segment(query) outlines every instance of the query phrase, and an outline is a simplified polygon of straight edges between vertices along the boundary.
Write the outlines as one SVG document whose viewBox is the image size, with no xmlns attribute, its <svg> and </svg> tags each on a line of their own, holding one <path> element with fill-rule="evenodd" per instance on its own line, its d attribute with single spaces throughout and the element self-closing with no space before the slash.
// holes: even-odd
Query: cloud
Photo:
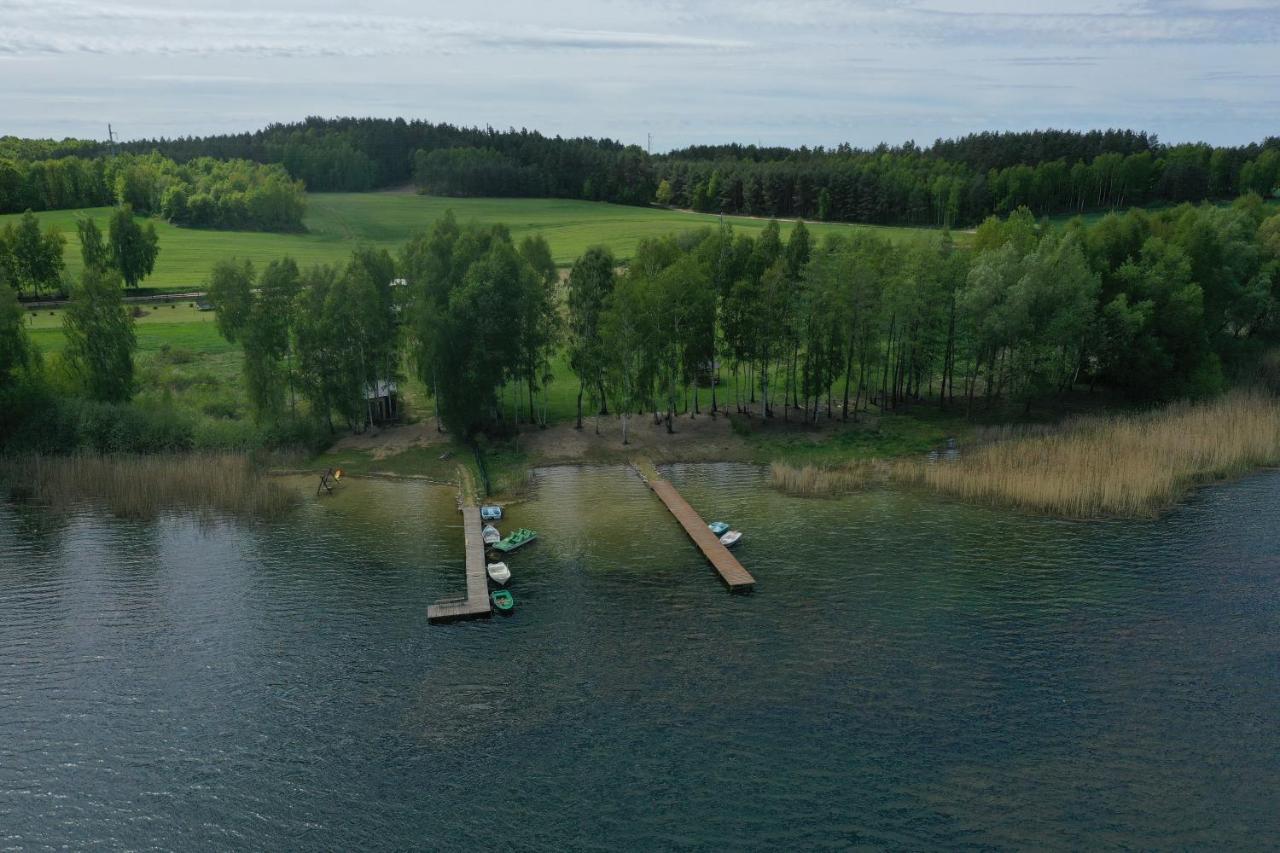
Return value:
<svg viewBox="0 0 1280 853">
<path fill-rule="evenodd" d="M 10 23 L 0 34 L 0 55 L 111 54 L 313 56 L 369 57 L 432 50 L 447 53 L 475 47 L 534 50 L 740 50 L 751 46 L 747 40 L 674 33 L 552 27 L 379 14 L 291 13 L 279 11 L 190 10 L 90 3 L 79 0 L 0 0 L 0 15 Z"/>
<path fill-rule="evenodd" d="M 251 76 L 212 74 L 146 74 L 133 76 L 125 79 L 148 82 L 175 83 L 179 84 L 186 83 L 200 84 L 209 83 L 256 83 L 265 82 L 264 78 Z"/>
<path fill-rule="evenodd" d="M 1098 65 L 1102 58 L 1095 56 L 1015 56 L 998 60 L 1005 64 L 1020 66 L 1060 67 L 1078 67 Z"/>
</svg>

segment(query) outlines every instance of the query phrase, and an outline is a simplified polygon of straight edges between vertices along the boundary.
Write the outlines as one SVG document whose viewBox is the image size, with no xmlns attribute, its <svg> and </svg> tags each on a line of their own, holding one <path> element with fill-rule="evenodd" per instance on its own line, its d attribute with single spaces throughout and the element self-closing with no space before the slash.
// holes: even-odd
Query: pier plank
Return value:
<svg viewBox="0 0 1280 853">
<path fill-rule="evenodd" d="M 704 519 L 694 510 L 670 482 L 660 477 L 649 476 L 644 478 L 647 485 L 663 502 L 712 564 L 731 591 L 748 591 L 754 587 L 754 579 L 725 546 L 721 544 L 718 537 L 710 531 Z"/>
<path fill-rule="evenodd" d="M 428 621 L 435 623 L 490 616 L 492 612 L 488 589 L 485 552 L 482 536 L 482 524 L 478 507 L 467 506 L 462 509 L 464 527 L 466 594 L 465 598 L 444 599 L 428 607 Z"/>
</svg>

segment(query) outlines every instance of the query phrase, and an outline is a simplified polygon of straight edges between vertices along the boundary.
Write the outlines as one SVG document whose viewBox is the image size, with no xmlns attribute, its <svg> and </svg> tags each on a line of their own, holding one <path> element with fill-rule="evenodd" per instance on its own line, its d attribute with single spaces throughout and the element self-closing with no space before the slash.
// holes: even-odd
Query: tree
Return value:
<svg viewBox="0 0 1280 853">
<path fill-rule="evenodd" d="M 569 358 L 571 367 L 580 380 L 577 407 L 577 428 L 582 429 L 582 400 L 585 387 L 590 387 L 602 406 L 604 402 L 607 361 L 606 346 L 601 333 L 602 318 L 616 282 L 615 259 L 607 248 L 595 247 L 590 249 L 575 262 L 568 279 Z"/>
<path fill-rule="evenodd" d="M 152 273 L 158 253 L 158 237 L 153 223 L 148 222 L 144 229 L 135 219 L 131 205 L 125 204 L 116 208 L 109 219 L 108 241 L 112 265 L 118 270 L 127 288 L 136 289 L 141 281 Z"/>
<path fill-rule="evenodd" d="M 243 366 L 250 403 L 257 421 L 265 422 L 275 419 L 283 407 L 284 388 L 287 380 L 292 388 L 291 374 L 286 375 L 281 363 L 292 353 L 291 335 L 296 313 L 295 301 L 300 287 L 300 273 L 295 262 L 288 257 L 269 263 L 256 283 L 251 263 L 226 262 L 217 267 L 210 283 L 209 298 L 214 305 L 220 330 L 229 341 L 241 341 L 244 351 Z"/>
<path fill-rule="evenodd" d="M 533 298 L 544 292 L 548 266 L 544 259 L 541 275 L 512 244 L 510 234 L 503 226 L 459 228 L 450 214 L 435 223 L 429 232 L 417 234 L 401 256 L 412 299 L 411 328 L 418 372 L 438 403 L 440 420 L 461 437 L 469 436 L 498 420 L 497 390 L 508 381 L 522 376 L 528 362 L 528 346 L 533 337 L 524 323 Z M 525 249 L 532 256 L 542 256 L 543 248 L 531 245 Z"/>
<path fill-rule="evenodd" d="M 126 402 L 132 397 L 134 382 L 133 353 L 137 345 L 132 319 L 125 306 L 119 278 L 115 272 L 94 267 L 85 267 L 63 319 L 64 334 L 67 342 L 65 354 L 74 372 L 79 376 L 83 390 L 93 399 L 111 402 Z"/>
<path fill-rule="evenodd" d="M 664 206 L 669 206 L 672 202 L 674 194 L 670 181 L 664 179 L 659 182 L 655 197 L 657 203 Z"/>
<path fill-rule="evenodd" d="M 212 269 L 206 289 L 207 297 L 215 312 L 215 318 L 220 334 L 230 342 L 237 342 L 250 322 L 254 306 L 254 288 L 256 284 L 256 275 L 252 264 L 249 260 L 240 261 L 235 258 L 217 261 Z"/>
<path fill-rule="evenodd" d="M 41 232 L 37 218 L 29 209 L 20 219 L 16 228 L 12 226 L 7 227 L 4 242 L 8 244 L 16 287 L 20 290 L 29 288 L 37 295 L 46 289 L 54 290 L 59 287 L 64 266 L 63 255 L 64 238 L 54 227 Z"/>
<path fill-rule="evenodd" d="M 788 239 L 785 251 L 787 274 L 793 281 L 799 279 L 803 267 L 808 263 L 811 253 L 811 241 L 809 232 L 803 221 L 797 221 Z"/>
<path fill-rule="evenodd" d="M 460 435 L 469 436 L 495 417 L 497 407 L 496 390 L 508 379 L 518 374 L 521 352 L 519 336 L 510 334 L 503 319 L 510 310 L 521 310 L 521 296 L 534 288 L 536 275 L 507 239 L 494 240 L 485 254 L 469 265 L 458 288 L 451 294 L 443 330 L 448 353 L 439 379 L 441 396 L 445 402 L 445 419 L 451 430 Z"/>
<path fill-rule="evenodd" d="M 334 427 L 332 413 L 343 398 L 350 394 L 351 382 L 347 381 L 349 340 L 343 325 L 333 309 L 341 306 L 341 300 L 334 298 L 340 271 L 328 264 L 308 268 L 302 276 L 298 315 L 295 323 L 298 370 L 298 386 L 317 417 L 324 417 L 332 432 Z"/>
<path fill-rule="evenodd" d="M 550 361 L 559 341 L 561 323 L 556 300 L 556 291 L 559 281 L 559 270 L 554 262 L 548 242 L 540 234 L 524 238 L 520 244 L 519 253 L 534 274 L 528 281 L 530 288 L 521 298 L 523 309 L 519 316 L 521 362 L 520 373 L 525 381 L 528 393 L 528 415 L 531 423 L 536 420 L 534 397 L 543 384 L 551 380 Z M 542 425 L 545 425 L 545 408 Z"/>
<path fill-rule="evenodd" d="M 27 365 L 31 355 L 30 345 L 25 331 L 23 310 L 18 300 L 16 291 L 4 281 L 0 279 L 0 389 L 8 386 L 16 370 Z"/>
<path fill-rule="evenodd" d="M 297 306 L 292 329 L 261 327 L 262 347 L 279 360 L 292 335 L 297 364 L 296 383 L 318 417 L 324 417 L 333 429 L 333 414 L 337 412 L 352 430 L 361 430 L 371 421 L 368 393 L 375 383 L 389 378 L 378 349 L 386 344 L 384 298 L 379 287 L 380 273 L 369 271 L 370 260 L 376 267 L 381 260 L 356 251 L 345 267 L 317 266 L 297 275 L 291 263 L 264 271 L 264 286 L 260 307 L 291 302 Z"/>
<path fill-rule="evenodd" d="M 614 289 L 602 322 L 602 335 L 610 343 L 606 351 L 608 380 L 606 384 L 621 418 L 623 445 L 629 444 L 629 423 L 631 414 L 647 404 L 651 398 L 656 371 L 658 333 L 655 327 L 656 312 L 652 308 L 648 281 L 638 276 L 624 276 Z"/>
<path fill-rule="evenodd" d="M 78 218 L 77 223 L 77 229 L 81 250 L 83 266 L 107 270 L 111 265 L 110 252 L 105 242 L 101 231 L 94 220 L 87 218 Z"/>
</svg>

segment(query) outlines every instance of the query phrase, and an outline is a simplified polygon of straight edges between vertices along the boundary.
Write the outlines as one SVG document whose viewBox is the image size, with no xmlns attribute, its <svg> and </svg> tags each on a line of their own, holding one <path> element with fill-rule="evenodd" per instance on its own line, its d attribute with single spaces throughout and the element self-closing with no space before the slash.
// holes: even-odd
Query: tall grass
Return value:
<svg viewBox="0 0 1280 853">
<path fill-rule="evenodd" d="M 33 455 L 0 460 L 0 476 L 14 495 L 59 508 L 67 508 L 86 501 L 100 503 L 118 517 L 150 519 L 171 511 L 190 511 L 203 514 L 218 513 L 271 520 L 284 514 L 298 502 L 299 495 L 260 474 L 245 455 L 227 453 L 209 454 L 115 455 L 82 454 L 56 457 Z"/>
<path fill-rule="evenodd" d="M 826 497 L 849 493 L 862 489 L 874 481 L 883 480 L 887 474 L 887 466 L 882 462 L 871 460 L 860 460 L 833 467 L 824 467 L 813 465 L 798 467 L 779 462 L 772 463 L 770 469 L 772 484 L 781 491 L 791 495 L 803 497 Z"/>
<path fill-rule="evenodd" d="M 1152 516 L 1169 507 L 1196 484 L 1241 473 L 1252 468 L 1280 462 L 1280 405 L 1275 398 L 1240 392 L 1201 405 L 1179 404 L 1148 414 L 1127 417 L 1085 418 L 1065 423 L 1060 431 L 1006 440 L 967 449 L 954 461 L 931 464 L 915 461 L 896 464 L 894 478 L 916 482 L 936 491 L 980 503 L 1012 506 L 1072 518 Z"/>
</svg>

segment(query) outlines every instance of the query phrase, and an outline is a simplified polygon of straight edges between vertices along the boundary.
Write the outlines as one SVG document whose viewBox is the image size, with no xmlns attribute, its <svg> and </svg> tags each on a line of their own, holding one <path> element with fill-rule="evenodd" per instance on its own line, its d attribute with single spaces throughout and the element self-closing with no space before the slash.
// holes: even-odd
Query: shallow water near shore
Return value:
<svg viewBox="0 0 1280 853">
<path fill-rule="evenodd" d="M 820 501 L 787 497 L 770 489 L 766 470 L 719 463 L 663 469 L 698 511 L 747 532 L 737 556 L 758 580 L 754 595 L 730 595 L 656 498 L 620 466 L 540 469 L 529 500 L 513 506 L 502 528 L 535 527 L 541 540 L 511 557 L 514 616 L 447 626 L 427 626 L 426 605 L 462 591 L 462 533 L 451 489 L 418 483 L 354 479 L 280 523 L 121 522 L 91 511 L 60 517 L 28 507 L 0 506 L 0 847 L 251 849 L 660 849 L 1232 847 L 1263 848 L 1280 835 L 1275 793 L 1280 786 L 1280 530 L 1280 471 L 1200 490 L 1158 521 L 1073 523 L 980 508 L 891 489 Z"/>
</svg>

